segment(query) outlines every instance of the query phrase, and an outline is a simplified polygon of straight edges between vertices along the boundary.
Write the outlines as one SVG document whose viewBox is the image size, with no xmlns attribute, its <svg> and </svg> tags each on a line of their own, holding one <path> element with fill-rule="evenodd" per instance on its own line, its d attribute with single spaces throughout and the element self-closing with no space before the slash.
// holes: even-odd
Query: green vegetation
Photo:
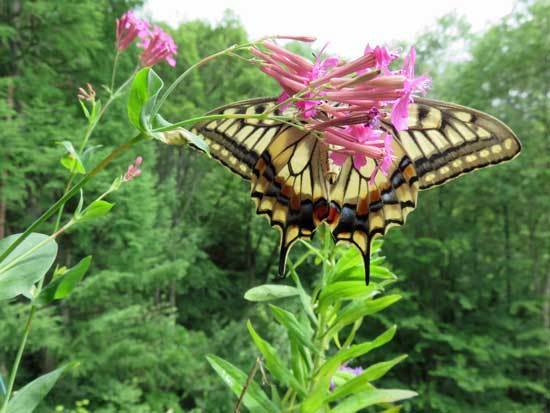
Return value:
<svg viewBox="0 0 550 413">
<path fill-rule="evenodd" d="M 524 144 L 523 154 L 512 163 L 474 174 L 419 196 L 419 206 L 405 227 L 391 231 L 382 249 L 392 271 L 399 275 L 399 282 L 387 288 L 384 297 L 403 296 L 399 303 L 369 317 L 356 333 L 356 343 L 368 342 L 395 323 L 399 327 L 394 338 L 373 356 L 361 358 L 352 364 L 367 366 L 405 354 L 409 355 L 375 384 L 383 388 L 408 388 L 418 393 L 400 411 L 445 413 L 550 412 L 550 335 L 550 225 L 549 204 L 550 68 L 550 3 L 543 0 L 519 3 L 513 15 L 480 35 L 471 35 L 465 22 L 451 15 L 415 40 L 422 69 L 435 79 L 431 96 L 463 104 L 494 114 L 512 127 Z M 264 338 L 287 362 L 292 360 L 286 328 L 276 323 L 269 305 L 247 302 L 242 295 L 252 287 L 269 283 L 276 270 L 278 239 L 265 221 L 253 215 L 247 184 L 202 155 L 187 149 L 157 144 L 140 145 L 101 174 L 87 187 L 86 196 L 90 201 L 102 193 L 138 154 L 144 157 L 142 176 L 110 197 L 115 206 L 111 214 L 86 226 L 76 226 L 59 240 L 58 266 L 78 267 L 88 254 L 94 256 L 83 282 L 67 299 L 38 309 L 15 388 L 73 362 L 37 410 L 43 412 L 231 412 L 236 400 L 209 364 L 221 367 L 221 357 L 247 374 L 261 352 L 256 346 Z M 79 143 L 86 132 L 76 96 L 77 88 L 90 81 L 104 101 L 107 94 L 98 86 L 110 79 L 115 18 L 140 1 L 125 1 L 9 0 L 0 4 L 0 239 L 23 230 L 63 193 L 70 172 L 58 164 L 66 149 L 57 142 L 68 140 Z M 234 59 L 222 58 L 193 73 L 163 107 L 163 116 L 174 121 L 197 115 L 226 102 L 278 93 L 275 84 L 255 68 Z M 217 27 L 199 21 L 187 22 L 171 32 L 179 46 L 176 71 L 165 65 L 157 68 L 166 84 L 201 57 L 247 39 L 239 19 L 229 13 Z M 0 395 L 16 354 L 28 310 L 28 300 L 21 298 L 0 304 Z M 128 138 L 131 127 L 121 98 L 93 136 L 91 146 L 101 145 L 85 163 L 91 166 Z M 310 257 L 300 266 L 300 279 L 305 291 L 314 291 L 320 278 L 319 263 Z M 302 305 L 296 295 L 277 302 L 282 308 L 297 314 Z M 125 53 L 119 61 L 120 73 L 130 73 L 135 60 Z M 465 44 L 471 55 L 465 59 L 452 59 L 456 44 Z M 273 369 L 266 357 L 270 383 L 279 382 L 282 370 Z M 291 263 L 308 250 L 302 245 L 291 253 Z M 53 218 L 37 230 L 51 234 Z M 69 201 L 67 211 L 77 208 L 77 199 Z M 258 333 L 255 345 L 249 334 Z M 261 388 L 271 395 L 270 384 Z"/>
</svg>

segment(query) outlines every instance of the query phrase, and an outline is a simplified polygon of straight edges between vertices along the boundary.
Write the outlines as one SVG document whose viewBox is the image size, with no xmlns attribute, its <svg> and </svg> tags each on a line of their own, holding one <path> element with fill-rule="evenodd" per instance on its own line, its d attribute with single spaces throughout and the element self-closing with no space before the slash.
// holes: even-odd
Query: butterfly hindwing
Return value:
<svg viewBox="0 0 550 413">
<path fill-rule="evenodd" d="M 224 119 L 205 122 L 195 126 L 194 130 L 204 137 L 212 156 L 233 172 L 251 181 L 251 195 L 255 202 L 257 214 L 266 216 L 272 225 L 280 230 L 281 236 L 279 274 L 283 276 L 287 254 L 292 244 L 300 238 L 310 239 L 320 222 L 314 211 L 328 207 L 327 192 L 322 166 L 326 159 L 326 151 L 321 151 L 321 144 L 314 136 L 299 129 L 277 121 L 266 119 Z M 209 113 L 229 115 L 250 114 L 259 115 L 272 110 L 276 102 L 268 98 L 238 102 L 215 110 Z"/>
<path fill-rule="evenodd" d="M 414 163 L 420 182 L 420 189 L 427 189 L 441 184 L 470 171 L 512 159 L 520 152 L 521 145 L 514 133 L 504 123 L 485 113 L 458 105 L 422 98 L 415 98 L 415 102 L 409 105 L 408 129 L 397 133 L 393 131 Z M 385 126 L 392 130 L 391 124 Z"/>
<path fill-rule="evenodd" d="M 255 166 L 251 186 L 251 196 L 256 201 L 257 213 L 266 215 L 272 226 L 276 226 L 281 232 L 279 275 L 284 275 L 285 262 L 289 249 L 294 242 L 301 238 L 310 239 L 321 221 L 315 212 L 327 208 L 327 190 L 323 172 L 323 157 L 327 153 L 322 151 L 321 143 L 315 136 L 294 127 L 289 126 L 277 135 L 263 153 Z"/>
<path fill-rule="evenodd" d="M 372 242 L 375 238 L 384 234 L 393 226 L 404 224 L 407 216 L 416 206 L 418 187 L 418 180 L 414 166 L 398 141 L 394 140 L 392 146 L 395 159 L 388 171 L 387 177 L 379 172 L 374 179 L 370 179 L 376 166 L 373 160 L 369 159 L 365 165 L 360 168 L 355 167 L 351 157 L 345 161 L 336 180 L 330 190 L 331 205 L 338 211 L 336 218 L 329 223 L 336 241 L 350 242 L 358 248 L 363 256 L 365 267 L 365 276 L 368 284 L 369 272 L 370 248 Z"/>
</svg>

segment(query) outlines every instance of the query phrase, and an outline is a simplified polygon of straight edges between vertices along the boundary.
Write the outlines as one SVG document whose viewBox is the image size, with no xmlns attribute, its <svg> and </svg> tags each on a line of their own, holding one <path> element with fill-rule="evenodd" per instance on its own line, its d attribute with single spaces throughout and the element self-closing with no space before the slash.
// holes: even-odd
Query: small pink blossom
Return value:
<svg viewBox="0 0 550 413">
<path fill-rule="evenodd" d="M 415 77 L 415 72 L 414 68 L 416 55 L 414 47 L 411 47 L 409 54 L 404 59 L 403 67 L 401 70 L 401 74 L 405 76 L 402 96 L 395 100 L 391 113 L 391 121 L 393 125 L 398 131 L 407 129 L 408 111 L 408 106 L 412 101 L 412 95 L 414 92 L 425 93 L 429 87 L 430 83 L 430 79 L 426 76 Z"/>
<path fill-rule="evenodd" d="M 144 49 L 140 58 L 141 64 L 145 67 L 153 66 L 163 60 L 165 60 L 170 66 L 174 67 L 176 63 L 174 56 L 177 52 L 177 46 L 171 36 L 165 32 L 159 27 L 154 27 L 153 31 L 146 36 L 137 46 Z"/>
<path fill-rule="evenodd" d="M 389 74 L 390 72 L 388 68 L 392 61 L 398 57 L 398 54 L 394 52 L 390 52 L 386 47 L 377 46 L 373 49 L 370 45 L 367 45 L 364 53 L 365 55 L 372 54 L 374 55 L 376 63 L 376 67 L 381 70 L 385 74 Z"/>
<path fill-rule="evenodd" d="M 77 95 L 79 100 L 84 100 L 92 102 L 95 101 L 95 97 L 96 93 L 94 89 L 90 83 L 86 83 L 86 89 L 85 89 L 81 87 L 78 89 L 78 95 Z"/>
<path fill-rule="evenodd" d="M 137 177 L 141 175 L 141 171 L 139 167 L 144 159 L 140 156 L 138 156 L 135 160 L 133 164 L 129 165 L 127 171 L 124 175 L 122 179 L 126 182 L 130 181 Z"/>
<path fill-rule="evenodd" d="M 133 41 L 138 37 L 143 40 L 148 33 L 148 22 L 138 18 L 131 10 L 122 15 L 120 19 L 117 19 L 116 32 L 116 42 L 118 51 L 122 51 L 128 48 Z"/>
</svg>

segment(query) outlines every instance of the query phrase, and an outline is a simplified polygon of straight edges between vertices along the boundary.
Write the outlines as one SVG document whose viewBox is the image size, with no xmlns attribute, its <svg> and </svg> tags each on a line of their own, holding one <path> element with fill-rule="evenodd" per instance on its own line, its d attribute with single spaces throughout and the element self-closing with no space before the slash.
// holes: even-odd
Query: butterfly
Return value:
<svg viewBox="0 0 550 413">
<path fill-rule="evenodd" d="M 203 122 L 194 126 L 194 132 L 203 136 L 213 157 L 234 173 L 250 182 L 252 198 L 256 205 L 256 212 L 267 217 L 271 225 L 281 232 L 279 270 L 279 276 L 284 277 L 286 259 L 290 248 L 298 239 L 311 239 L 315 231 L 323 222 L 329 225 L 335 242 L 348 242 L 356 246 L 363 256 L 366 283 L 369 283 L 369 266 L 371 242 L 395 226 L 404 225 L 407 215 L 416 208 L 418 191 L 433 188 L 471 171 L 512 159 L 521 151 L 521 143 L 509 127 L 492 116 L 473 109 L 454 104 L 417 97 L 409 106 L 407 129 L 398 132 L 389 121 L 381 123 L 380 128 L 393 136 L 392 147 L 394 159 L 386 175 L 379 173 L 372 180 L 373 171 L 377 166 L 372 158 L 359 168 L 354 165 L 351 155 L 341 166 L 333 164 L 328 155 L 330 148 L 312 133 L 279 120 L 255 118 L 221 119 Z M 272 112 L 276 102 L 276 98 L 260 98 L 230 104 L 214 110 L 210 114 L 243 115 L 259 115 Z M 271 114 L 283 114 L 279 108 Z"/>
</svg>

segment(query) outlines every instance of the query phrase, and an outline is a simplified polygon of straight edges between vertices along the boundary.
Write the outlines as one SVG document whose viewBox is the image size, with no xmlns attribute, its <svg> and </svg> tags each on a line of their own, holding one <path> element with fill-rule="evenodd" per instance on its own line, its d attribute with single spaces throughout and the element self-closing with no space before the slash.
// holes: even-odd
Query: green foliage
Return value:
<svg viewBox="0 0 550 413">
<path fill-rule="evenodd" d="M 273 404 L 279 412 L 299 410 L 303 413 L 326 412 L 355 412 L 369 406 L 389 403 L 413 397 L 417 393 L 401 390 L 381 390 L 374 387 L 370 382 L 381 378 L 405 356 L 398 357 L 388 362 L 376 363 L 357 376 L 342 374 L 336 378 L 342 367 L 354 360 L 387 343 L 395 336 L 396 327 L 392 326 L 373 340 L 353 345 L 353 340 L 358 326 L 362 324 L 364 317 L 382 309 L 397 301 L 400 297 L 393 295 L 385 295 L 381 298 L 373 299 L 384 291 L 383 283 L 363 284 L 356 289 L 369 292 L 358 295 L 353 302 L 343 305 L 343 301 L 350 297 L 346 289 L 331 289 L 334 285 L 349 281 L 334 281 L 364 276 L 364 267 L 349 265 L 362 259 L 357 250 L 350 248 L 335 248 L 327 231 L 322 250 L 306 243 L 308 250 L 298 261 L 303 264 L 311 254 L 322 258 L 318 264 L 323 268 L 318 285 L 312 295 L 305 292 L 296 274 L 297 265 L 291 266 L 296 287 L 266 285 L 255 287 L 245 293 L 245 297 L 253 297 L 257 302 L 289 298 L 301 304 L 301 310 L 298 314 L 273 305 L 269 305 L 275 319 L 286 331 L 288 339 L 285 352 L 278 350 L 258 333 L 248 320 L 247 327 L 253 341 L 261 355 L 252 371 L 247 375 L 228 362 L 221 359 L 210 359 L 211 364 L 224 381 L 243 402 L 250 411 L 265 412 L 271 411 Z M 271 402 L 253 379 L 258 368 L 258 363 L 264 363 L 274 383 L 271 388 Z M 327 290 L 333 291 L 329 304 L 324 297 Z M 354 329 L 343 331 L 347 324 L 354 324 Z M 308 299 L 300 301 L 296 290 Z M 347 337 L 341 345 L 340 337 Z M 253 393 L 248 397 L 249 387 Z M 284 394 L 282 400 L 278 394 Z M 375 252 L 379 251 L 379 243 Z M 307 314 L 312 314 L 309 320 Z"/>
<path fill-rule="evenodd" d="M 373 258 L 370 274 L 376 284 L 389 286 L 399 273 L 401 282 L 379 298 L 364 295 L 343 321 L 331 320 L 330 337 L 354 332 L 358 342 L 370 343 L 375 335 L 398 323 L 399 335 L 382 347 L 384 355 L 373 361 L 368 353 L 359 362 L 368 368 L 360 380 L 334 373 L 340 401 L 367 387 L 404 352 L 409 359 L 383 378 L 385 388 L 412 388 L 420 394 L 403 405 L 400 412 L 505 412 L 538 413 L 549 410 L 548 377 L 549 277 L 548 156 L 548 66 L 544 56 L 549 56 L 547 1 L 519 2 L 513 13 L 486 32 L 473 35 L 461 17 L 446 17 L 416 40 L 420 73 L 426 72 L 434 78 L 433 96 L 472 106 L 495 115 L 511 125 L 524 144 L 524 154 L 509 164 L 476 173 L 419 196 L 419 206 L 402 229 L 391 230 L 384 247 L 389 263 Z M 300 264 L 300 279 L 291 274 L 299 295 L 276 299 L 279 310 L 243 300 L 242 293 L 253 286 L 268 284 L 275 271 L 278 237 L 264 221 L 254 216 L 247 185 L 205 157 L 186 149 L 151 144 L 123 157 L 87 186 L 86 198 L 102 193 L 139 153 L 144 159 L 142 176 L 112 196 L 117 207 L 111 214 L 73 229 L 59 240 L 58 267 L 74 267 L 84 255 L 95 254 L 87 276 L 70 295 L 37 311 L 16 389 L 72 359 L 81 363 L 73 378 L 59 381 L 36 411 L 95 412 L 228 412 L 236 403 L 205 357 L 213 353 L 230 360 L 245 376 L 259 352 L 248 334 L 245 321 L 250 318 L 259 337 L 270 345 L 286 370 L 277 371 L 282 380 L 289 369 L 301 387 L 308 386 L 309 359 L 317 353 L 302 350 L 313 334 L 288 333 L 286 326 L 309 324 L 314 332 L 321 321 L 311 303 L 319 298 L 313 252 Z M 110 78 L 114 38 L 113 20 L 139 1 L 7 1 L 0 9 L 0 235 L 19 233 L 62 193 L 71 171 L 58 165 L 67 152 L 58 142 L 68 140 L 79 149 L 85 130 L 81 107 L 74 98 L 78 87 L 90 81 L 104 103 L 107 96 L 100 85 Z M 278 85 L 251 65 L 225 57 L 191 73 L 162 108 L 162 117 L 173 123 L 239 99 L 278 94 Z M 191 20 L 171 31 L 181 51 L 177 56 L 177 71 L 163 64 L 155 68 L 167 85 L 199 58 L 246 40 L 246 33 L 236 16 L 228 14 L 216 25 Z M 115 102 L 80 159 L 87 170 L 132 131 L 123 99 Z M 27 301 L 19 297 L 0 306 L 0 375 L 6 383 L 28 311 Z M 355 287 L 365 291 L 357 255 L 341 256 L 325 281 L 352 298 Z M 135 66 L 135 49 L 119 58 L 119 73 L 129 74 Z M 325 294 L 326 310 L 355 303 Z M 78 200 L 68 203 L 62 222 L 71 219 Z M 350 321 L 360 313 L 369 317 L 364 326 Z M 37 230 L 50 233 L 52 221 Z M 371 410 L 393 413 L 398 410 L 386 407 Z M 352 406 L 368 402 L 361 395 Z M 285 324 L 273 323 L 275 312 Z M 388 306 L 401 295 L 400 305 Z M 280 293 L 269 289 L 265 298 Z M 257 387 L 271 396 L 271 388 Z M 156 117 L 154 128 L 164 124 Z"/>
<path fill-rule="evenodd" d="M 36 379 L 19 390 L 9 402 L 8 405 L 7 413 L 29 413 L 33 412 L 42 400 L 50 391 L 65 370 L 69 366 L 65 365 Z"/>
<path fill-rule="evenodd" d="M 47 235 L 37 233 L 33 233 L 10 253 L 0 264 L 0 300 L 10 299 L 22 294 L 29 298 L 33 296 L 34 284 L 43 277 L 55 261 L 58 247 L 56 241 L 52 239 Z M 15 234 L 0 240 L 0 254 L 7 250 L 8 246 L 21 234 Z"/>
</svg>

